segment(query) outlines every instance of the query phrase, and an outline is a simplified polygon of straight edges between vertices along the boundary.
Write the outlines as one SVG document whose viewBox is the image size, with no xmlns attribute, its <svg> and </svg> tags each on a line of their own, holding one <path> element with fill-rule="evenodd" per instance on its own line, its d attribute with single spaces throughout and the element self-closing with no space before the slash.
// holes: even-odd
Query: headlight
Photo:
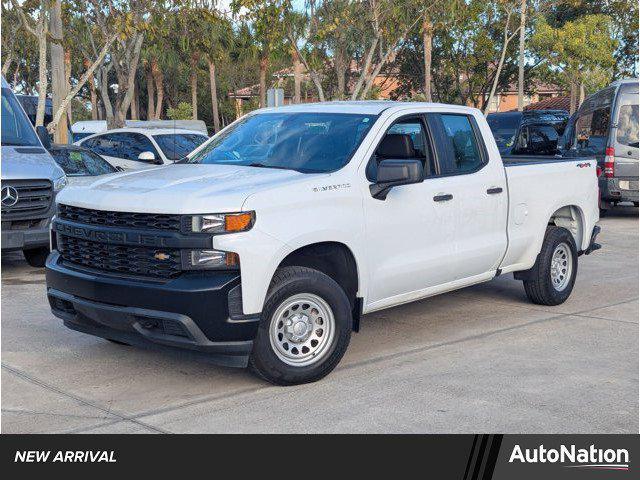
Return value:
<svg viewBox="0 0 640 480">
<path fill-rule="evenodd" d="M 239 268 L 239 258 L 237 254 L 233 252 L 229 252 L 214 250 L 193 250 L 188 252 L 187 265 L 187 269 L 235 269 Z"/>
<path fill-rule="evenodd" d="M 226 233 L 247 231 L 252 228 L 255 221 L 255 212 L 249 212 L 218 214 L 196 215 L 191 217 L 191 231 L 202 233 Z"/>
<path fill-rule="evenodd" d="M 55 192 L 58 192 L 64 188 L 67 184 L 67 180 L 66 176 L 63 176 L 53 181 L 53 187 Z"/>
</svg>

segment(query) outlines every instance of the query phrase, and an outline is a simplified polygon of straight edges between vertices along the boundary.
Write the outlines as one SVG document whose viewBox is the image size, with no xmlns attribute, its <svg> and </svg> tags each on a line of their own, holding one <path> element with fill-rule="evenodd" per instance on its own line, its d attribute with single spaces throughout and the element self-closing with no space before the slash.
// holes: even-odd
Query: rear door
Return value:
<svg viewBox="0 0 640 480">
<path fill-rule="evenodd" d="M 447 179 L 447 193 L 452 195 L 452 219 L 455 223 L 453 242 L 454 250 L 450 263 L 454 281 L 491 273 L 497 269 L 507 247 L 506 224 L 507 220 L 508 196 L 504 169 L 499 158 L 490 158 L 477 123 L 472 115 L 453 113 L 434 113 L 428 115 L 429 126 L 436 139 L 437 153 L 440 177 Z"/>
<path fill-rule="evenodd" d="M 639 149 L 638 147 L 639 137 L 638 130 L 639 114 L 638 95 L 631 93 L 623 93 L 618 96 L 616 117 L 613 124 L 618 127 L 614 129 L 612 142 L 615 152 L 615 167 L 614 171 L 615 177 L 621 177 L 619 185 L 621 189 L 628 189 L 637 190 Z M 625 183 L 626 181 L 635 182 L 635 184 Z"/>
</svg>

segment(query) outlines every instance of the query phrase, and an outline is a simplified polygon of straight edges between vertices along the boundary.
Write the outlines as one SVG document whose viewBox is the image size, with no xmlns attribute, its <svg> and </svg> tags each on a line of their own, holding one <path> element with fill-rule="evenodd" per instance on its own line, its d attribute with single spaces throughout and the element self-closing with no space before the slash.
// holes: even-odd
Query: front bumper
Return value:
<svg viewBox="0 0 640 480">
<path fill-rule="evenodd" d="M 47 225 L 43 228 L 34 228 L 22 230 L 2 230 L 1 234 L 2 250 L 22 250 L 49 246 L 49 234 L 48 221 L 40 223 L 46 223 Z"/>
<path fill-rule="evenodd" d="M 52 311 L 69 328 L 101 337 L 145 347 L 176 349 L 186 349 L 197 355 L 203 355 L 219 364 L 243 367 L 247 364 L 259 323 L 259 315 L 244 316 L 241 311 L 240 275 L 236 272 L 187 272 L 172 280 L 161 282 L 106 275 L 73 268 L 64 264 L 58 252 L 54 250 L 47 260 L 46 270 L 47 292 Z"/>
</svg>

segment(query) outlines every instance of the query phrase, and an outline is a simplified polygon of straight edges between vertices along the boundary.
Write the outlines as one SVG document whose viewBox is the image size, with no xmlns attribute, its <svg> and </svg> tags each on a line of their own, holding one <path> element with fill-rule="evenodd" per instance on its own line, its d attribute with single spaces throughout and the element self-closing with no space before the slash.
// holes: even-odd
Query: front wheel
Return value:
<svg viewBox="0 0 640 480">
<path fill-rule="evenodd" d="M 339 362 L 348 347 L 352 325 L 350 302 L 344 291 L 333 279 L 321 272 L 310 268 L 290 266 L 282 268 L 277 271 L 271 283 L 250 360 L 250 367 L 261 377 L 272 383 L 280 385 L 293 385 L 317 381 L 331 372 Z"/>
<path fill-rule="evenodd" d="M 527 278 L 524 282 L 525 291 L 530 301 L 536 304 L 552 306 L 564 303 L 571 293 L 574 285 L 577 273 L 577 249 L 572 234 L 565 228 L 552 226 L 547 229 L 541 250 Z"/>
</svg>

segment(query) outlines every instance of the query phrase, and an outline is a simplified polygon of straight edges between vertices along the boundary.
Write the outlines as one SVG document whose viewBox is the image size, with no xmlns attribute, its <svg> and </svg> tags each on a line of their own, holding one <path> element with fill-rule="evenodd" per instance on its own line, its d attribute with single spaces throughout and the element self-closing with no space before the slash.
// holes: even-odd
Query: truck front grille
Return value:
<svg viewBox="0 0 640 480">
<path fill-rule="evenodd" d="M 60 204 L 58 206 L 58 217 L 62 219 L 68 220 L 84 224 L 111 227 L 118 227 L 144 230 L 148 229 L 179 232 L 181 228 L 181 215 L 161 214 L 137 213 L 106 211 L 89 209 Z"/>
<path fill-rule="evenodd" d="M 62 234 L 56 236 L 57 247 L 64 261 L 70 264 L 84 267 L 96 270 L 134 276 L 162 278 L 168 279 L 179 275 L 181 268 L 180 250 L 170 249 L 107 244 L 78 238 Z"/>
<path fill-rule="evenodd" d="M 51 205 L 53 197 L 52 185 L 49 180 L 8 180 L 1 183 L 2 195 L 4 197 L 8 187 L 16 191 L 11 190 L 12 196 L 17 196 L 17 201 L 12 205 L 2 202 L 1 211 L 3 220 L 17 220 L 37 218 L 43 218 L 47 213 Z"/>
</svg>

